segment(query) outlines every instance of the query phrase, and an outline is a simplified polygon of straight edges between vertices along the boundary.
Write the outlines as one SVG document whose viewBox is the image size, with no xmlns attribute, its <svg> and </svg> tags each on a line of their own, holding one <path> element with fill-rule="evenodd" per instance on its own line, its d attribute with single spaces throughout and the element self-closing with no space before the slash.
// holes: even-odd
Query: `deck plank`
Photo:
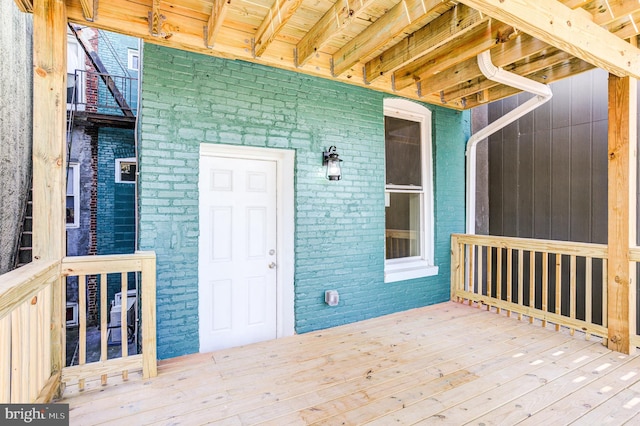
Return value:
<svg viewBox="0 0 640 426">
<path fill-rule="evenodd" d="M 560 331 L 483 310 L 459 303 L 449 302 L 319 331 L 206 354 L 195 354 L 159 362 L 159 377 L 145 380 L 131 373 L 129 381 L 109 380 L 109 386 L 88 382 L 83 392 L 70 385 L 61 402 L 70 403 L 71 424 L 139 424 L 186 425 L 208 423 L 225 425 L 270 424 L 274 425 L 343 424 L 486 424 L 548 424 L 562 418 L 562 423 L 593 424 L 604 422 L 624 425 L 640 413 L 640 358 L 621 356 L 608 350 L 598 341 L 587 341 L 564 330 Z"/>
</svg>

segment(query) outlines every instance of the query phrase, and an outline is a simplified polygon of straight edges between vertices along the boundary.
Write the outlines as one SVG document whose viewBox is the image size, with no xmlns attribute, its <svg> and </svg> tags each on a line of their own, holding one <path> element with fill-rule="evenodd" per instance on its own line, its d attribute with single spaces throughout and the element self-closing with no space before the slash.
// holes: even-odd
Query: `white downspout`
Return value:
<svg viewBox="0 0 640 426">
<path fill-rule="evenodd" d="M 467 234 L 475 234 L 476 172 L 476 147 L 478 143 L 551 99 L 552 93 L 549 86 L 507 71 L 494 65 L 491 61 L 490 51 L 486 51 L 477 56 L 479 67 L 484 76 L 490 80 L 537 95 L 472 135 L 467 142 L 466 149 L 467 175 L 466 213 L 467 221 L 466 230 Z"/>
</svg>

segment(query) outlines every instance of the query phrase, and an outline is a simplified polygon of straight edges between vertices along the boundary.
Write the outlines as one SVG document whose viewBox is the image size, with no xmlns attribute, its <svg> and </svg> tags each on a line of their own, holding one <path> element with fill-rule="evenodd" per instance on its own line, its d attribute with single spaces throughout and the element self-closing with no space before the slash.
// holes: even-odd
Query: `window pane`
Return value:
<svg viewBox="0 0 640 426">
<path fill-rule="evenodd" d="M 66 194 L 69 195 L 73 195 L 74 193 L 74 168 L 71 166 L 67 168 L 67 189 Z"/>
<path fill-rule="evenodd" d="M 385 149 L 386 171 L 386 183 L 396 185 L 407 185 L 422 186 L 421 175 L 421 138 L 420 123 L 418 122 L 385 116 Z"/>
<path fill-rule="evenodd" d="M 421 194 L 417 193 L 397 193 L 391 192 L 389 195 L 389 204 L 386 208 L 386 259 L 392 259 L 416 256 L 420 256 L 420 216 Z"/>
<path fill-rule="evenodd" d="M 136 162 L 124 162 L 124 161 L 120 163 L 120 182 L 135 182 L 136 172 Z"/>
<path fill-rule="evenodd" d="M 74 203 L 75 205 L 75 200 L 73 196 L 67 196 L 66 199 L 66 224 L 74 224 L 75 222 L 75 210 Z"/>
</svg>

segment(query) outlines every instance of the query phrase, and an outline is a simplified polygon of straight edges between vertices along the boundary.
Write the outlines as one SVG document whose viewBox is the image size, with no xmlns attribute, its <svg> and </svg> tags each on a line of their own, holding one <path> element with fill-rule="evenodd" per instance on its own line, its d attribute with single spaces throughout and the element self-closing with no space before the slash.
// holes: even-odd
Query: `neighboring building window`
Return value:
<svg viewBox="0 0 640 426">
<path fill-rule="evenodd" d="M 75 108 L 79 110 L 83 110 L 85 102 L 85 95 L 84 91 L 85 83 L 85 76 L 84 72 L 85 66 L 85 55 L 75 36 L 67 29 L 67 92 L 67 109 Z"/>
<path fill-rule="evenodd" d="M 428 276 L 437 274 L 438 270 L 434 263 L 433 252 L 434 248 L 431 137 L 431 113 L 427 108 L 412 102 L 400 99 L 387 99 L 384 104 L 385 124 L 385 157 L 386 169 L 385 214 L 386 233 L 385 238 L 385 282 L 392 282 Z"/>
<path fill-rule="evenodd" d="M 135 183 L 136 177 L 137 167 L 137 163 L 135 158 L 123 158 L 119 159 L 116 159 L 115 175 L 115 179 L 116 183 Z"/>
<path fill-rule="evenodd" d="M 80 195 L 79 172 L 79 164 L 75 163 L 70 163 L 67 168 L 66 213 L 66 228 L 79 228 L 79 211 Z"/>
<path fill-rule="evenodd" d="M 130 49 L 128 49 L 128 68 L 131 70 L 139 70 L 139 54 L 138 50 Z"/>
</svg>

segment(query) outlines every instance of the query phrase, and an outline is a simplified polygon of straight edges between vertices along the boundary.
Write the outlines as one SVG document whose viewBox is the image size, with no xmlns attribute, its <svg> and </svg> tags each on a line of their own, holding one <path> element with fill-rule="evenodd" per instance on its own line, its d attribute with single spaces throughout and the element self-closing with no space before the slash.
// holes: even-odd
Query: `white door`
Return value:
<svg viewBox="0 0 640 426">
<path fill-rule="evenodd" d="M 200 197 L 199 303 L 200 352 L 205 352 L 277 338 L 277 240 L 276 183 L 277 161 L 209 156 L 201 156 L 199 193 Z"/>
</svg>

